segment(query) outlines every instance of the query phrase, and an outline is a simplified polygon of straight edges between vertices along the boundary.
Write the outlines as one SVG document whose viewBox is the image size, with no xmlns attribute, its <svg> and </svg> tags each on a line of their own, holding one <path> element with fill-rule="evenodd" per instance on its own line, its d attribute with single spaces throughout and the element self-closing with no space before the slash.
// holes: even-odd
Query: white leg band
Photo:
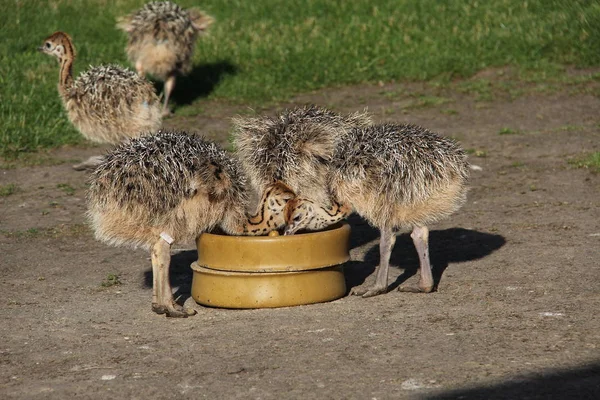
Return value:
<svg viewBox="0 0 600 400">
<path fill-rule="evenodd" d="M 160 237 L 170 245 L 174 242 L 174 240 L 168 233 L 164 232 L 163 231 L 160 235 Z"/>
</svg>

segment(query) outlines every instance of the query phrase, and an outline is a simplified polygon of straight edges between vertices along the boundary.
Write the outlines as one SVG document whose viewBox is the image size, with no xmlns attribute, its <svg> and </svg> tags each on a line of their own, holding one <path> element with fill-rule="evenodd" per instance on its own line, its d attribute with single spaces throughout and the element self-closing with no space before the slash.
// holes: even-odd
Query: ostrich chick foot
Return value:
<svg viewBox="0 0 600 400">
<path fill-rule="evenodd" d="M 420 260 L 419 275 L 419 280 L 417 285 L 412 284 L 412 285 L 401 286 L 397 289 L 402 292 L 425 293 L 431 293 L 434 289 L 434 280 L 432 274 L 431 265 L 429 257 L 429 251 L 428 242 L 429 232 L 427 227 L 423 226 L 413 227 L 411 235 Z"/>
<path fill-rule="evenodd" d="M 173 303 L 169 305 L 165 305 L 156 303 L 152 303 L 152 309 L 155 313 L 160 314 L 166 314 L 167 317 L 180 318 L 186 318 L 189 316 L 194 316 L 197 312 L 193 309 L 184 307 L 178 304 L 173 302 Z"/>
<path fill-rule="evenodd" d="M 364 286 L 366 287 L 361 286 L 355 287 L 351 289 L 350 294 L 351 295 L 362 296 L 360 297 L 366 298 L 376 296 L 387 292 L 387 286 L 382 287 L 375 284 L 371 286 Z"/>
<path fill-rule="evenodd" d="M 430 293 L 434 290 L 433 286 L 425 286 L 420 282 L 417 284 L 413 284 L 403 285 L 399 286 L 397 290 L 400 292 L 419 293 Z"/>
</svg>

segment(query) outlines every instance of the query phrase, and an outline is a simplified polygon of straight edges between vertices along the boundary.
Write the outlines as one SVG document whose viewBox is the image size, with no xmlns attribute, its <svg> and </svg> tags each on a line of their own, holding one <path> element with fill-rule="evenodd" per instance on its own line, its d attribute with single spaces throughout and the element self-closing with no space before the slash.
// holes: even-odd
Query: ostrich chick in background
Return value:
<svg viewBox="0 0 600 400">
<path fill-rule="evenodd" d="M 330 210 L 316 207 L 310 199 L 296 198 L 289 203 L 285 213 L 288 225 L 284 233 L 289 235 L 301 229 L 321 229 L 324 223 L 334 223 L 346 216 L 351 209 L 380 230 L 380 263 L 377 269 L 375 284 L 369 288 L 355 288 L 351 293 L 368 297 L 387 292 L 390 255 L 395 243 L 397 230 L 409 229 L 420 260 L 420 278 L 417 286 L 400 288 L 406 291 L 431 292 L 434 286 L 429 256 L 428 225 L 447 217 L 459 209 L 465 200 L 467 189 L 466 185 L 469 168 L 464 151 L 454 142 L 418 126 L 384 124 L 353 130 L 337 148 L 328 177 L 328 186 L 332 194 L 332 203 L 344 205 Z"/>
<path fill-rule="evenodd" d="M 191 71 L 193 52 L 198 34 L 204 33 L 213 22 L 213 18 L 198 10 L 192 8 L 187 10 L 169 1 L 155 1 L 145 5 L 139 10 L 127 16 L 119 18 L 117 26 L 128 34 L 128 43 L 126 49 L 127 55 L 141 76 L 147 73 L 164 82 L 164 95 L 163 116 L 169 115 L 168 102 L 175 84 L 176 74 L 185 75 Z"/>
<path fill-rule="evenodd" d="M 94 142 L 116 144 L 126 139 L 157 130 L 161 124 L 160 103 L 152 84 L 132 71 L 113 65 L 92 67 L 73 80 L 73 65 L 76 53 L 70 36 L 63 32 L 56 32 L 45 39 L 39 51 L 57 58 L 60 65 L 58 89 L 62 101 L 71 122 L 86 138 Z M 96 167 L 102 160 L 102 156 L 97 156 L 73 167 L 78 170 Z"/>
</svg>

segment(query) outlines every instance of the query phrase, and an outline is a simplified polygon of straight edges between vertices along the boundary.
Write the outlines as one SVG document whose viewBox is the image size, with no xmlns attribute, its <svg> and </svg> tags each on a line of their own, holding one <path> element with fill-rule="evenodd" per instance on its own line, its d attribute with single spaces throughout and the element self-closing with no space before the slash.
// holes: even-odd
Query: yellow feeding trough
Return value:
<svg viewBox="0 0 600 400">
<path fill-rule="evenodd" d="M 344 222 L 333 226 L 323 231 L 285 236 L 272 235 L 266 236 L 232 236 L 213 234 L 203 234 L 197 239 L 198 261 L 192 264 L 193 277 L 191 294 L 195 301 L 203 305 L 226 308 L 260 308 L 292 306 L 330 301 L 344 296 L 346 289 L 343 271 L 341 264 L 349 260 L 349 244 L 350 226 Z"/>
</svg>

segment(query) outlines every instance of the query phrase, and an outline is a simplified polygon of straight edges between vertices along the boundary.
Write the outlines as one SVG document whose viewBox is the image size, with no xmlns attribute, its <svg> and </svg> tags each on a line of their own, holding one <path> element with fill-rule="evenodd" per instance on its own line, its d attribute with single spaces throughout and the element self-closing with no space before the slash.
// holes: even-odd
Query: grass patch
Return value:
<svg viewBox="0 0 600 400">
<path fill-rule="evenodd" d="M 456 115 L 460 113 L 457 110 L 453 109 L 443 109 L 445 110 L 441 110 L 441 114 L 442 113 L 446 115 Z"/>
<path fill-rule="evenodd" d="M 504 127 L 500 129 L 498 133 L 500 135 L 512 135 L 521 133 L 520 131 L 512 129 L 507 127 Z"/>
<path fill-rule="evenodd" d="M 36 152 L 26 152 L 12 153 L 9 157 L 2 159 L 0 153 L 0 170 L 5 170 L 26 167 L 49 166 L 61 165 L 65 163 L 76 163 L 81 161 L 78 159 L 62 159 L 50 154 L 49 150 L 44 149 Z"/>
<path fill-rule="evenodd" d="M 120 275 L 118 274 L 109 273 L 105 279 L 101 282 L 101 286 L 104 287 L 111 287 L 117 285 L 121 285 L 122 283 L 120 279 Z"/>
<path fill-rule="evenodd" d="M 483 158 L 487 157 L 488 154 L 486 150 L 470 148 L 465 150 L 467 154 L 468 154 L 472 155 L 476 157 Z"/>
<path fill-rule="evenodd" d="M 0 185 L 0 197 L 4 197 L 9 196 L 15 193 L 19 190 L 19 187 L 15 184 L 10 183 L 5 185 Z"/>
<path fill-rule="evenodd" d="M 589 169 L 594 172 L 600 172 L 600 152 L 596 152 L 589 155 L 581 157 L 568 161 L 569 163 L 577 168 L 584 168 Z"/>
<path fill-rule="evenodd" d="M 71 196 L 75 193 L 75 187 L 74 189 L 71 185 L 64 183 L 59 183 L 61 184 L 57 184 L 57 188 L 63 191 L 66 195 Z"/>
<path fill-rule="evenodd" d="M 583 131 L 584 127 L 579 125 L 565 125 L 560 127 L 559 126 L 559 130 L 565 132 Z"/>
<path fill-rule="evenodd" d="M 256 106 L 264 103 L 285 100 L 296 94 L 326 87 L 367 82 L 438 79 L 442 81 L 471 76 L 479 70 L 510 65 L 518 68 L 531 82 L 540 82 L 564 73 L 563 64 L 587 67 L 600 64 L 600 6 L 595 1 L 533 0 L 466 1 L 443 2 L 435 0 L 410 1 L 360 0 L 353 1 L 315 0 L 296 2 L 278 0 L 232 1 L 203 0 L 200 6 L 217 19 L 209 34 L 199 40 L 194 59 L 196 67 L 190 76 L 179 79 L 172 101 L 177 106 L 193 104 L 200 98 L 217 98 Z M 78 74 L 89 65 L 116 63 L 127 65 L 124 35 L 115 29 L 115 18 L 143 5 L 143 0 L 74 1 L 70 0 L 19 0 L 6 7 L 0 15 L 0 137 L 0 156 L 6 158 L 40 149 L 79 143 L 83 140 L 67 120 L 57 93 L 58 64 L 35 50 L 46 36 L 59 29 L 72 35 L 78 52 L 74 73 Z M 484 80 L 465 90 L 480 91 L 480 99 L 485 100 L 492 96 Z M 193 0 L 178 0 L 183 7 L 198 4 Z"/>
<path fill-rule="evenodd" d="M 474 94 L 476 95 L 476 101 L 492 101 L 494 98 L 494 92 L 492 84 L 489 80 L 485 79 L 480 79 L 478 80 L 461 82 L 458 86 L 458 90 L 463 93 Z"/>
<path fill-rule="evenodd" d="M 418 95 L 416 99 L 406 106 L 405 109 L 424 108 L 429 107 L 433 107 L 452 102 L 452 100 L 448 98 L 428 95 Z"/>
</svg>

